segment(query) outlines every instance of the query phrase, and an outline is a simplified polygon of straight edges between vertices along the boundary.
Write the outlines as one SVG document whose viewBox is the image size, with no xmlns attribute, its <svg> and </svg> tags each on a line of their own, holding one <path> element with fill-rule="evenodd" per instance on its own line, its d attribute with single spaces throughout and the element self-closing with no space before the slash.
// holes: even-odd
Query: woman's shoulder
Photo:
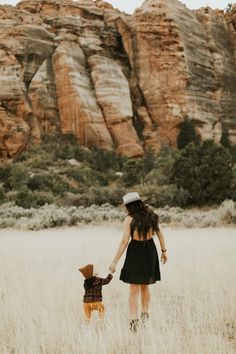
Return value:
<svg viewBox="0 0 236 354">
<path fill-rule="evenodd" d="M 132 216 L 128 215 L 127 215 L 124 220 L 125 225 L 126 224 L 130 224 L 132 222 L 133 218 Z"/>
</svg>

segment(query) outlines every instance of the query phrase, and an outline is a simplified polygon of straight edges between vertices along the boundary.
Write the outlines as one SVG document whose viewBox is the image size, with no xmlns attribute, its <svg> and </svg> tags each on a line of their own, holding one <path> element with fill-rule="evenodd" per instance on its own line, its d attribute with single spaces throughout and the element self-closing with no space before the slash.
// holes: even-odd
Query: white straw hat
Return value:
<svg viewBox="0 0 236 354">
<path fill-rule="evenodd" d="M 131 193 L 127 193 L 123 198 L 124 205 L 128 204 L 135 201 L 142 200 L 139 194 L 140 193 L 134 192 L 129 192 Z"/>
</svg>

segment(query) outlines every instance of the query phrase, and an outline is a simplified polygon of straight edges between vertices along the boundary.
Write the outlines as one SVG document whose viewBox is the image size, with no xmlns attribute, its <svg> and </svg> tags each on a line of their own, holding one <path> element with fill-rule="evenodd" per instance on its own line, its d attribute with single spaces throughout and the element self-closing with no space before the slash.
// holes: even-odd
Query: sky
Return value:
<svg viewBox="0 0 236 354">
<path fill-rule="evenodd" d="M 224 0 L 181 0 L 181 2 L 185 4 L 188 8 L 193 9 L 199 8 L 203 6 L 207 6 L 207 5 L 214 9 L 217 8 L 221 9 L 225 9 L 227 5 L 230 1 L 234 3 L 236 1 Z M 132 14 L 136 8 L 138 8 L 143 2 L 143 0 L 105 0 L 105 1 L 110 3 L 115 7 L 127 13 Z M 21 0 L 0 0 L 0 4 L 10 4 L 14 5 Z"/>
</svg>

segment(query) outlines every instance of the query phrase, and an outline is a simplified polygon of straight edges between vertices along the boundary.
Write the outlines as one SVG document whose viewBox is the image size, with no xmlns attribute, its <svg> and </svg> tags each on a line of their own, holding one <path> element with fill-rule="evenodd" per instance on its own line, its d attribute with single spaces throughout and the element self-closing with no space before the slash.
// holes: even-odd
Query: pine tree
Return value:
<svg viewBox="0 0 236 354">
<path fill-rule="evenodd" d="M 229 137 L 229 133 L 228 129 L 224 128 L 222 132 L 222 134 L 220 142 L 221 145 L 226 148 L 230 148 L 231 145 Z"/>
<path fill-rule="evenodd" d="M 190 143 L 198 144 L 199 142 L 199 138 L 197 134 L 196 133 L 193 123 L 189 120 L 187 119 L 182 123 L 177 141 L 177 146 L 179 149 L 183 149 Z"/>
<path fill-rule="evenodd" d="M 233 3 L 231 2 L 229 3 L 228 3 L 226 8 L 225 11 L 226 13 L 227 11 L 227 13 L 232 11 Z"/>
<path fill-rule="evenodd" d="M 230 196 L 230 192 L 232 176 L 232 159 L 230 153 L 223 147 L 214 143 L 213 141 L 209 140 L 198 146 L 197 146 L 192 143 L 182 150 L 180 157 L 175 162 L 172 169 L 172 177 L 174 182 L 179 188 L 183 188 L 189 192 L 190 198 L 189 202 L 195 204 L 202 205 L 207 203 L 218 202 L 222 201 Z"/>
<path fill-rule="evenodd" d="M 143 160 L 141 159 L 130 159 L 124 164 L 123 171 L 123 181 L 125 185 L 125 186 L 129 187 L 139 184 L 143 181 L 144 173 L 143 164 Z"/>
</svg>

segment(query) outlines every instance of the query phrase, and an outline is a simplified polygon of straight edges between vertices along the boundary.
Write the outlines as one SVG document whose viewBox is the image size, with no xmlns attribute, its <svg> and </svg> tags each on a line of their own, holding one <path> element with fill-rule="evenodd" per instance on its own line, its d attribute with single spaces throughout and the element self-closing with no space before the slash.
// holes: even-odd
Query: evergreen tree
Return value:
<svg viewBox="0 0 236 354">
<path fill-rule="evenodd" d="M 233 4 L 231 1 L 229 4 L 228 2 L 226 9 L 225 10 L 227 13 L 232 11 Z"/>
<path fill-rule="evenodd" d="M 143 158 L 143 168 L 144 174 L 148 174 L 154 167 L 155 162 L 156 158 L 153 151 L 150 149 L 148 149 L 145 154 Z"/>
<path fill-rule="evenodd" d="M 142 182 L 143 180 L 144 175 L 143 160 L 141 159 L 129 159 L 124 165 L 123 170 L 124 174 L 123 175 L 123 180 L 126 186 L 129 187 L 133 186 Z"/>
<path fill-rule="evenodd" d="M 227 150 L 221 146 L 215 144 L 213 141 L 209 140 L 204 142 L 201 146 L 197 146 L 192 143 L 187 146 L 181 153 L 180 157 L 175 162 L 172 169 L 172 177 L 174 182 L 179 188 L 183 188 L 189 192 L 190 198 L 189 202 L 200 205 L 213 202 L 220 202 L 229 197 L 232 177 L 232 163 L 231 156 Z"/>
<path fill-rule="evenodd" d="M 229 133 L 228 129 L 224 128 L 222 132 L 221 141 L 220 139 L 220 144 L 224 147 L 228 149 L 228 147 L 229 149 L 231 145 L 229 137 Z"/>
<path fill-rule="evenodd" d="M 177 141 L 177 147 L 180 149 L 184 149 L 188 144 L 194 142 L 192 143 L 198 144 L 199 142 L 199 138 L 197 134 L 196 133 L 193 123 L 189 120 L 187 119 L 182 123 Z"/>
</svg>

